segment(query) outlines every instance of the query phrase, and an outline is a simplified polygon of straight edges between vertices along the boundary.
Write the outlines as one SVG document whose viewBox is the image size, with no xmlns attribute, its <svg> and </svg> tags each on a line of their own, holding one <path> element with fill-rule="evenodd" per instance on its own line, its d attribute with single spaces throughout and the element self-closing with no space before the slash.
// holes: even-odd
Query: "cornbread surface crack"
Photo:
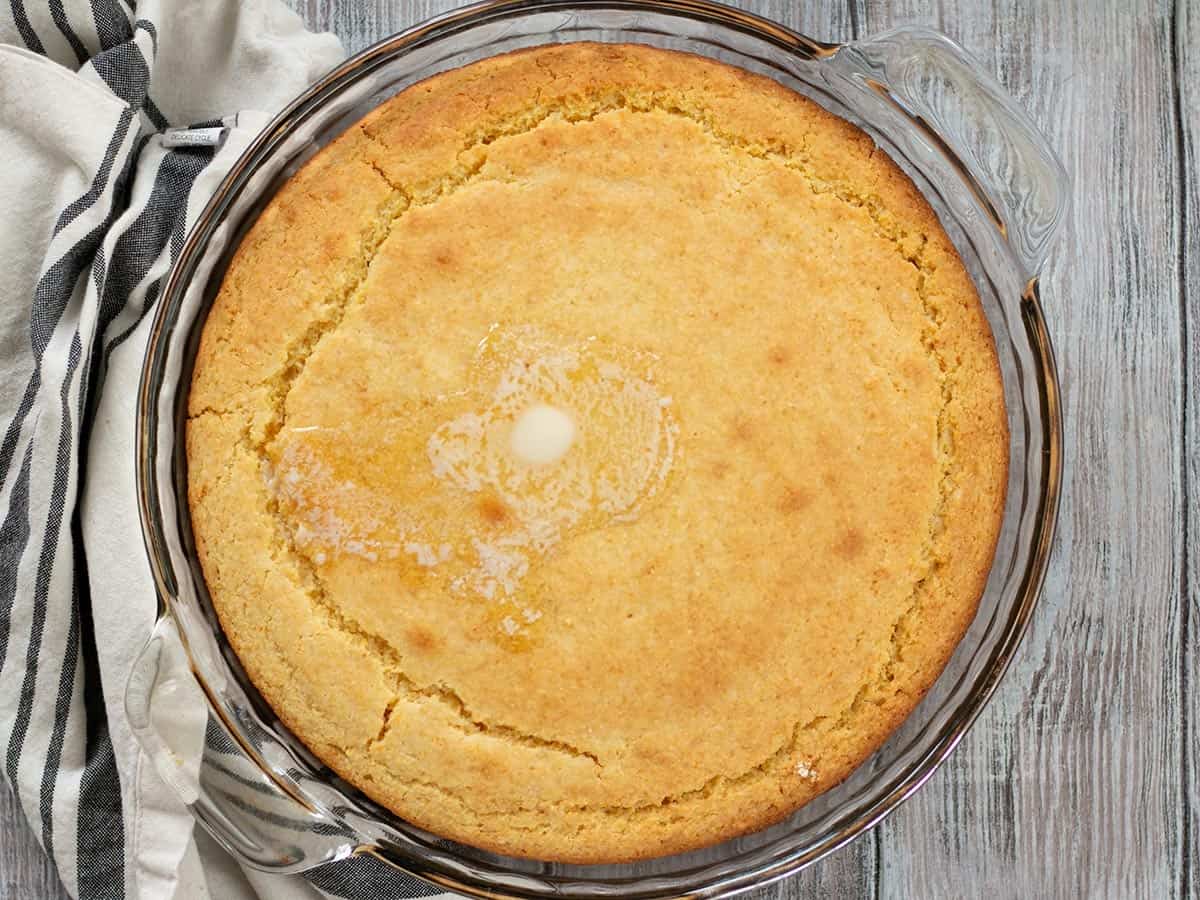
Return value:
<svg viewBox="0 0 1200 900">
<path fill-rule="evenodd" d="M 971 620 L 991 562 L 1004 500 L 1008 438 L 996 352 L 975 291 L 939 222 L 908 180 L 861 132 L 773 82 L 700 58 L 642 47 L 569 44 L 501 56 L 415 84 L 346 132 L 283 187 L 243 240 L 204 327 L 188 408 L 189 498 L 198 551 L 220 621 L 249 675 L 283 721 L 338 773 L 410 821 L 444 836 L 502 852 L 581 863 L 633 859 L 690 849 L 773 823 L 843 779 L 897 727 L 936 677 Z M 495 450 L 521 405 L 555 401 L 577 417 L 578 437 L 561 462 L 528 472 Z"/>
</svg>

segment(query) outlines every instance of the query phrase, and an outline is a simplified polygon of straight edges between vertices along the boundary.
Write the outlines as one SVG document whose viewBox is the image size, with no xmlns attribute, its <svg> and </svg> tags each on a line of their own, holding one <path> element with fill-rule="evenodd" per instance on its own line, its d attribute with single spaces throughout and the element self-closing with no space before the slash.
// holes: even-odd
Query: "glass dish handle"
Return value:
<svg viewBox="0 0 1200 900">
<path fill-rule="evenodd" d="M 237 859 L 259 869 L 281 873 L 299 872 L 352 854 L 358 848 L 349 828 L 303 800 L 295 790 L 285 790 L 279 779 L 268 777 L 265 767 L 237 744 L 211 710 L 204 693 L 192 671 L 174 619 L 169 613 L 160 617 L 151 636 L 133 664 L 125 695 L 126 712 L 134 734 L 161 776 L 209 833 Z"/>
<path fill-rule="evenodd" d="M 948 37 L 927 29 L 911 27 L 894 30 L 842 47 L 836 57 L 846 56 L 856 75 L 916 125 L 928 144 L 924 151 L 949 155 L 985 212 L 990 215 L 1030 278 L 1037 276 L 1046 260 L 1048 249 L 1064 220 L 1069 206 L 1069 182 L 1062 164 L 1029 116 L 993 77 Z"/>
</svg>

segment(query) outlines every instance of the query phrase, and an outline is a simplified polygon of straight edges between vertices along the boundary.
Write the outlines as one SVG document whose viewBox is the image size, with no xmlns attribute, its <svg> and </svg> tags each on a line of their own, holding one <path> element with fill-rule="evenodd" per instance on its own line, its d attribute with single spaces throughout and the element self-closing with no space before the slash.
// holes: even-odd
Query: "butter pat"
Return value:
<svg viewBox="0 0 1200 900">
<path fill-rule="evenodd" d="M 510 435 L 510 448 L 513 456 L 523 463 L 531 465 L 547 465 L 562 459 L 574 442 L 577 429 L 572 418 L 564 410 L 545 404 L 537 404 L 526 409 L 515 422 Z"/>
</svg>

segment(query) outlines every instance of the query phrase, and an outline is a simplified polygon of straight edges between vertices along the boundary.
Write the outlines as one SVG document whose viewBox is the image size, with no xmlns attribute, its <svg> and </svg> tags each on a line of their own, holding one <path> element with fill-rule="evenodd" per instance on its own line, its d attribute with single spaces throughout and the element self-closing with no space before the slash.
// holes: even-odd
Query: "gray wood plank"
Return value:
<svg viewBox="0 0 1200 900">
<path fill-rule="evenodd" d="M 5 786 L 0 785 L 0 900 L 65 900 L 68 896 L 63 888 L 53 867 L 42 852 L 19 809 L 14 796 Z"/>
<path fill-rule="evenodd" d="M 1200 169 L 1200 12 L 1194 4 L 1178 0 L 1174 13 L 1178 135 L 1183 156 L 1182 168 L 1185 178 L 1181 228 L 1185 242 L 1180 296 L 1183 342 L 1182 373 L 1184 407 L 1184 429 L 1181 436 L 1181 455 L 1184 462 L 1180 492 L 1188 506 L 1182 529 L 1183 577 L 1179 600 L 1182 650 L 1178 689 L 1183 705 L 1182 751 L 1185 757 L 1179 789 L 1183 814 L 1179 867 L 1179 895 L 1200 898 L 1200 750 L 1197 726 L 1200 711 L 1196 704 L 1200 687 L 1200 548 L 1195 543 L 1200 534 L 1200 178 L 1196 177 Z"/>
<path fill-rule="evenodd" d="M 999 1 L 987 6 L 946 1 L 940 26 L 993 66 L 1002 81 L 1024 103 L 1059 150 L 1075 184 L 1075 219 L 1043 278 L 1043 293 L 1058 351 L 1065 398 L 1067 479 L 1054 561 L 1031 633 L 994 701 L 940 775 L 886 824 L 882 839 L 882 896 L 1167 897 L 1176 891 L 1183 849 L 1180 732 L 1185 701 L 1178 689 L 1178 616 L 1182 521 L 1180 423 L 1179 229 L 1169 10 L 1159 5 Z M 865 31 L 919 19 L 926 4 L 870 2 L 863 19 Z"/>
</svg>

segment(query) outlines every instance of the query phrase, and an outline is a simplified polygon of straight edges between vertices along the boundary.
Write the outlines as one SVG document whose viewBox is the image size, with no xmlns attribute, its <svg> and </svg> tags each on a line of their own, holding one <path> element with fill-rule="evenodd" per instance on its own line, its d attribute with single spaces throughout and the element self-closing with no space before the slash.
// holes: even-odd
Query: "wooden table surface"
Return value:
<svg viewBox="0 0 1200 900">
<path fill-rule="evenodd" d="M 1200 4 L 1121 0 L 853 1 L 742 0 L 742 5 L 824 40 L 847 40 L 904 24 L 932 25 L 966 46 L 1026 106 L 1059 152 L 1074 182 L 1074 215 L 1043 277 L 1043 295 L 1062 375 L 1066 416 L 1066 481 L 1056 548 L 1042 599 L 1020 652 L 995 698 L 951 759 L 918 794 L 871 834 L 782 884 L 764 889 L 754 897 L 1115 897 L 1200 896 L 1200 758 L 1196 730 L 1200 697 L 1199 549 L 1188 545 L 1200 532 L 1200 203 Z M 350 52 L 456 3 L 444 0 L 290 0 L 311 28 L 336 32 Z M 4 790 L 0 787 L 0 899 L 35 900 L 64 896 Z"/>
</svg>

